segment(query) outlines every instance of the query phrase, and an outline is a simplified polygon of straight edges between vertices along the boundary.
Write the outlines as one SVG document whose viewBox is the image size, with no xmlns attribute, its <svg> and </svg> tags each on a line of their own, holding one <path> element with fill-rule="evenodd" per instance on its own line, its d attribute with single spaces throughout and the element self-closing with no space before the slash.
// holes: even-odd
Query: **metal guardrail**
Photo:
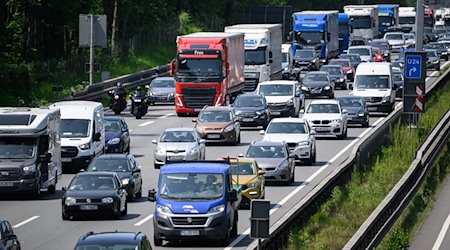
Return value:
<svg viewBox="0 0 450 250">
<path fill-rule="evenodd" d="M 71 96 L 65 99 L 68 100 L 97 100 L 103 96 L 108 94 L 108 92 L 116 87 L 117 83 L 121 82 L 126 90 L 127 89 L 150 83 L 154 78 L 168 75 L 169 68 L 169 64 L 165 64 L 167 65 L 160 66 L 150 69 L 127 75 L 125 75 L 87 86 L 85 90 L 75 93 Z"/>
<path fill-rule="evenodd" d="M 355 168 L 360 168 L 372 158 L 370 157 L 377 152 L 382 145 L 387 145 L 390 133 L 390 128 L 396 124 L 402 116 L 403 105 L 399 105 L 384 121 L 357 142 L 347 160 L 339 166 L 332 172 L 320 183 L 315 187 L 299 202 L 270 227 L 270 237 L 262 241 L 260 245 L 262 249 L 279 249 L 287 244 L 290 231 L 295 228 L 298 228 L 306 224 L 309 218 L 317 212 L 321 205 L 329 198 L 332 191 L 336 186 L 347 182 L 350 178 L 352 173 Z M 373 219 L 370 224 L 373 231 L 368 232 L 361 227 L 362 232 L 359 233 L 360 237 L 354 236 L 358 238 L 355 242 L 368 242 L 379 243 L 374 239 L 376 235 L 382 238 L 385 233 L 378 230 L 382 225 L 386 225 L 384 230 L 388 230 L 392 224 L 392 220 L 387 224 L 377 220 L 376 218 L 388 218 L 395 219 L 394 211 L 401 211 L 406 205 L 396 198 L 406 197 L 409 191 L 414 191 L 408 189 L 406 184 L 404 189 L 402 189 L 399 196 L 395 196 L 387 205 L 385 211 L 393 216 L 378 217 L 373 214 L 367 220 Z M 427 91 L 427 96 L 429 96 L 437 90 L 440 82 L 447 82 L 450 78 L 450 68 L 445 73 L 440 76 L 436 84 L 433 84 Z M 419 171 L 412 172 L 410 169 L 400 181 L 405 180 L 406 175 L 412 176 L 407 180 L 421 180 Z M 349 245 L 350 241 L 344 248 L 353 249 L 357 249 L 372 248 L 361 245 Z M 254 250 L 258 248 L 257 241 L 254 241 L 246 248 Z M 429 153 L 437 149 L 434 147 L 430 147 Z M 419 150 L 416 157 L 422 157 L 419 152 L 425 152 Z M 447 141 L 437 139 L 433 142 L 440 141 Z M 427 142 L 421 146 L 427 147 Z M 449 132 L 447 128 L 447 140 Z M 402 206 L 397 206 L 402 203 Z M 419 166 L 416 170 L 420 169 Z"/>
</svg>

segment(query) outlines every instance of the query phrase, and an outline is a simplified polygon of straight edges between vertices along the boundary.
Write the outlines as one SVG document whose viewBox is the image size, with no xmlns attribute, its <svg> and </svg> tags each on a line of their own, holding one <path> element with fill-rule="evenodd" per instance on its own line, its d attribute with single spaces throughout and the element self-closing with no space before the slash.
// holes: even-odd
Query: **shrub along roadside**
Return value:
<svg viewBox="0 0 450 250">
<path fill-rule="evenodd" d="M 362 170 L 355 170 L 350 181 L 345 185 L 336 187 L 333 191 L 330 199 L 322 205 L 317 213 L 313 216 L 303 228 L 295 229 L 290 233 L 288 249 L 341 249 L 365 220 L 379 204 L 408 169 L 414 157 L 416 149 L 440 119 L 450 108 L 450 84 L 447 84 L 429 100 L 426 112 L 419 121 L 418 129 L 409 129 L 406 125 L 399 123 L 394 126 L 390 140 L 390 146 L 381 148 L 378 153 L 370 163 L 365 165 Z M 398 231 L 393 237 L 403 238 L 404 231 Z"/>
</svg>

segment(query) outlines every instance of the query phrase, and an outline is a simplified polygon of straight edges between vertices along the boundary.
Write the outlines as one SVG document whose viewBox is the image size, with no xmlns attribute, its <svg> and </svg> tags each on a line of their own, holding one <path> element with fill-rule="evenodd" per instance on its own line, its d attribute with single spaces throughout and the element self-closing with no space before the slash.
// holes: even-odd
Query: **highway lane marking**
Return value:
<svg viewBox="0 0 450 250">
<path fill-rule="evenodd" d="M 146 126 L 151 124 L 155 122 L 153 121 L 149 121 L 142 123 L 137 126 L 141 127 Z"/>
<path fill-rule="evenodd" d="M 432 250 L 439 250 L 440 247 L 444 239 L 448 229 L 450 225 L 450 214 L 449 214 L 441 229 L 441 230 L 436 240 L 434 246 L 433 244 Z"/>
<path fill-rule="evenodd" d="M 425 80 L 427 83 L 428 80 L 436 74 L 440 72 L 439 71 L 434 71 L 428 78 L 427 76 Z M 445 63 L 440 67 L 445 67 L 446 65 L 450 63 L 450 61 L 449 61 Z"/>
<path fill-rule="evenodd" d="M 174 115 L 174 113 L 169 113 L 165 115 L 159 117 L 159 119 L 162 119 L 167 118 Z"/>
<path fill-rule="evenodd" d="M 150 215 L 146 217 L 140 221 L 133 225 L 136 226 L 140 226 L 146 222 L 152 219 L 154 215 L 152 214 L 150 214 Z"/>
<path fill-rule="evenodd" d="M 339 152 L 331 159 L 306 180 L 305 183 L 310 183 L 315 178 L 332 163 L 342 155 L 366 134 L 383 120 L 386 118 L 380 118 L 373 123 L 373 127 L 371 127 L 365 130 L 355 139 L 343 149 Z M 295 195 L 307 185 L 303 184 L 299 186 L 270 210 L 270 216 L 285 203 Z M 232 241 L 228 247 L 224 248 L 224 250 L 230 250 L 235 246 L 250 233 L 250 228 L 245 231 L 237 238 L 233 242 Z"/>
<path fill-rule="evenodd" d="M 41 216 L 32 216 L 32 217 L 13 226 L 11 227 L 14 229 L 18 228 L 36 219 L 40 217 Z"/>
</svg>

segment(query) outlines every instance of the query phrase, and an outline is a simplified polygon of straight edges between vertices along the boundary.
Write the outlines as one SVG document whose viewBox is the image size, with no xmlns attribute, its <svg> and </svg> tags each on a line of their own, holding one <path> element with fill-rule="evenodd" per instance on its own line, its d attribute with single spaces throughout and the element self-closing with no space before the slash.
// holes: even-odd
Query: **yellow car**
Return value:
<svg viewBox="0 0 450 250">
<path fill-rule="evenodd" d="M 250 205 L 250 201 L 253 199 L 264 199 L 265 195 L 265 180 L 264 176 L 265 172 L 259 168 L 255 160 L 251 158 L 229 158 L 230 163 L 231 167 L 232 175 L 233 182 L 241 186 L 242 194 L 242 198 L 241 205 Z"/>
</svg>

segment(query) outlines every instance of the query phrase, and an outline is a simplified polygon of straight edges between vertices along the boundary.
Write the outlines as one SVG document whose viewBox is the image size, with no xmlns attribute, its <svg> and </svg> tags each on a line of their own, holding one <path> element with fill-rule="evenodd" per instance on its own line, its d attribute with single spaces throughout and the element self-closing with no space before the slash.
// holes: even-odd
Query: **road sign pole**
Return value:
<svg viewBox="0 0 450 250">
<path fill-rule="evenodd" d="M 90 17 L 90 57 L 89 77 L 89 85 L 92 85 L 93 83 L 94 64 L 94 15 L 89 15 Z"/>
<path fill-rule="evenodd" d="M 423 40 L 424 20 L 424 0 L 417 0 L 416 13 L 416 32 L 415 51 L 423 51 Z"/>
</svg>

